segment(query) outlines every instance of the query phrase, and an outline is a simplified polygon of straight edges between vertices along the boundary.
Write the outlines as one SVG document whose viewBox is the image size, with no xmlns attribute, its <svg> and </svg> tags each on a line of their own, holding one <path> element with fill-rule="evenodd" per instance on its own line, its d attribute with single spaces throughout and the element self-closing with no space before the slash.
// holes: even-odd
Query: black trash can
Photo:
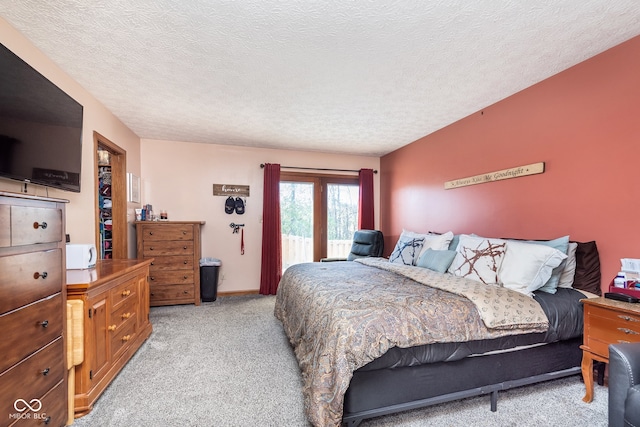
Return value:
<svg viewBox="0 0 640 427">
<path fill-rule="evenodd" d="M 205 302 L 215 301 L 217 297 L 217 288 L 219 275 L 219 271 L 221 264 L 221 260 L 214 258 L 202 258 L 199 263 L 200 267 L 200 286 L 201 300 Z"/>
</svg>

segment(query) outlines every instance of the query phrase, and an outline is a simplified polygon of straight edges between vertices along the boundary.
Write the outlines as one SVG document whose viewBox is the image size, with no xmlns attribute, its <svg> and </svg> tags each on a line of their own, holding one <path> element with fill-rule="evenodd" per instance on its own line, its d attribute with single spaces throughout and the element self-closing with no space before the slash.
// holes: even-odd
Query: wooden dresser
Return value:
<svg viewBox="0 0 640 427">
<path fill-rule="evenodd" d="M 83 332 L 84 354 L 83 362 L 75 367 L 75 416 L 79 417 L 91 411 L 94 403 L 152 332 L 152 326 L 149 320 L 149 295 L 148 280 L 150 260 L 115 259 L 98 261 L 94 270 L 67 270 L 67 292 L 69 300 L 80 300 L 84 307 L 84 322 Z"/>
<path fill-rule="evenodd" d="M 584 344 L 580 347 L 583 351 L 583 358 L 581 367 L 586 389 L 586 394 L 582 401 L 591 402 L 593 398 L 594 383 L 593 378 L 593 360 L 608 363 L 609 359 L 609 344 L 632 342 L 640 342 L 640 304 L 627 303 L 601 297 L 582 300 L 584 307 Z"/>
<path fill-rule="evenodd" d="M 200 283 L 199 262 L 201 254 L 200 229 L 204 222 L 182 221 L 140 221 L 136 223 L 137 245 L 137 256 L 141 259 L 153 259 L 150 269 L 150 301 L 152 306 L 183 304 L 191 304 L 200 305 Z"/>
<path fill-rule="evenodd" d="M 42 425 L 65 426 L 68 414 L 67 399 L 65 343 L 66 299 L 64 270 L 65 266 L 65 201 L 63 200 L 0 192 L 0 335 L 0 426 Z"/>
</svg>

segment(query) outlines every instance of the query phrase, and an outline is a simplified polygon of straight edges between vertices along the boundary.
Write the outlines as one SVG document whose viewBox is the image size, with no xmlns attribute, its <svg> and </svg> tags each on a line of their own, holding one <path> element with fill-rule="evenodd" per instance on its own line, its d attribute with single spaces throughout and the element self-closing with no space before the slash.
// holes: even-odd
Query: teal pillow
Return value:
<svg viewBox="0 0 640 427">
<path fill-rule="evenodd" d="M 445 273 L 453 261 L 456 255 L 456 251 L 448 250 L 435 250 L 427 248 L 420 257 L 416 265 L 419 267 L 426 268 L 441 273 Z"/>
<path fill-rule="evenodd" d="M 451 250 L 455 251 L 456 250 L 459 243 L 460 238 L 460 234 L 456 234 L 452 239 L 450 242 L 449 247 L 448 249 Z"/>
</svg>

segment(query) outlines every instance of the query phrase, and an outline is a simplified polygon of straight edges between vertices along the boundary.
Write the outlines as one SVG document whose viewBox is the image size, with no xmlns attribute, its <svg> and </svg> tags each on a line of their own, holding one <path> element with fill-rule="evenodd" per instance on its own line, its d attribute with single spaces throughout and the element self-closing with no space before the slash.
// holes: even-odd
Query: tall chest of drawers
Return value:
<svg viewBox="0 0 640 427">
<path fill-rule="evenodd" d="M 150 302 L 151 306 L 182 304 L 191 304 L 200 305 L 200 285 L 199 262 L 201 254 L 201 244 L 200 235 L 201 227 L 205 223 L 198 221 L 164 221 L 160 222 L 140 221 L 136 223 L 137 245 L 137 258 L 142 259 L 153 259 L 150 268 Z"/>
<path fill-rule="evenodd" d="M 0 332 L 0 426 L 42 425 L 65 426 L 68 416 L 66 355 L 64 333 L 66 320 L 65 257 L 65 200 L 45 198 L 0 192 Z"/>
</svg>

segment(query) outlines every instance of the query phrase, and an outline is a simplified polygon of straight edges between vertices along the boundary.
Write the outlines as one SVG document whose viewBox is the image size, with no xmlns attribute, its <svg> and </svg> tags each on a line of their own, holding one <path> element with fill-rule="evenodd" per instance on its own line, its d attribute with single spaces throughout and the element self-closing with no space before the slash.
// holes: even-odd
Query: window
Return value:
<svg viewBox="0 0 640 427">
<path fill-rule="evenodd" d="M 305 262 L 319 261 L 322 257 L 345 258 L 350 251 L 353 235 L 358 225 L 358 204 L 359 188 L 357 176 L 320 175 L 282 172 L 280 182 L 280 197 L 282 240 L 282 254 L 283 270 L 294 264 Z"/>
</svg>

